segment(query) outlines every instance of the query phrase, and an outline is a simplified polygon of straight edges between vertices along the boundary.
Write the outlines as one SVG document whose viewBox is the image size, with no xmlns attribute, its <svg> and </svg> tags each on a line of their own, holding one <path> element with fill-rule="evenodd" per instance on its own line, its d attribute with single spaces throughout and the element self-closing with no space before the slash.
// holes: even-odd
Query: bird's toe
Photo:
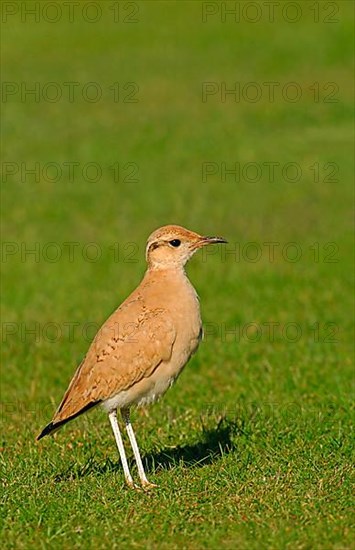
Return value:
<svg viewBox="0 0 355 550">
<path fill-rule="evenodd" d="M 141 490 L 141 487 L 135 483 L 131 480 L 126 479 L 126 484 L 130 489 Z"/>
<path fill-rule="evenodd" d="M 143 490 L 149 490 L 158 487 L 158 485 L 150 482 L 147 480 L 141 480 L 141 483 Z"/>
</svg>

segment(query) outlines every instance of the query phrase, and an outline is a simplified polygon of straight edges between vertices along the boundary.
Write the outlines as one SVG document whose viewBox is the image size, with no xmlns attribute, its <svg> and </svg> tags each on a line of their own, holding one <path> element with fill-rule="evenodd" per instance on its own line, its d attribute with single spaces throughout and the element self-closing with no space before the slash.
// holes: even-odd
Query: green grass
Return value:
<svg viewBox="0 0 355 550">
<path fill-rule="evenodd" d="M 306 7 L 299 22 L 221 23 L 217 17 L 201 23 L 201 2 L 140 2 L 138 24 L 114 23 L 105 2 L 101 22 L 90 24 L 77 17 L 73 24 L 63 18 L 55 24 L 11 17 L 2 27 L 3 80 L 9 82 L 98 82 L 103 90 L 103 100 L 91 104 L 77 97 L 74 102 L 22 101 L 15 95 L 3 104 L 3 162 L 33 163 L 97 162 L 104 172 L 99 182 L 88 182 L 79 171 L 71 182 L 66 171 L 56 184 L 43 178 L 2 177 L 2 240 L 20 248 L 2 261 L 2 465 L 3 469 L 2 548 L 219 548 L 295 550 L 353 548 L 351 493 L 353 453 L 351 442 L 353 411 L 352 208 L 353 188 L 352 53 L 353 15 L 352 2 L 338 2 L 340 23 L 314 23 Z M 50 419 L 76 367 L 88 347 L 93 323 L 99 325 L 138 283 L 144 271 L 144 243 L 149 232 L 166 223 L 178 223 L 206 234 L 223 234 L 233 244 L 259 243 L 263 254 L 257 263 L 223 253 L 222 247 L 213 255 L 194 257 L 187 271 L 200 296 L 206 338 L 178 381 L 158 405 L 133 413 L 133 422 L 149 477 L 159 488 L 149 493 L 126 490 L 114 440 L 106 415 L 98 409 L 75 421 L 53 437 L 36 444 L 34 438 Z M 202 82 L 297 82 L 304 92 L 300 101 L 290 104 L 277 95 L 275 102 L 221 102 L 216 95 L 202 103 Z M 273 162 L 297 164 L 303 172 L 299 182 L 286 181 L 279 169 L 271 183 L 265 174 L 257 183 L 217 174 L 202 180 L 202 163 Z M 139 84 L 138 103 L 113 102 L 108 87 L 114 82 Z M 337 103 L 314 102 L 312 83 L 337 83 Z M 110 164 L 134 162 L 139 168 L 137 181 L 114 180 Z M 297 262 L 286 261 L 281 252 L 290 241 L 297 244 L 303 255 Z M 95 263 L 84 260 L 86 244 L 95 242 L 103 254 Z M 53 241 L 63 254 L 57 262 L 48 261 L 44 246 Z M 339 169 L 334 181 L 324 181 L 330 161 Z M 269 261 L 265 242 L 278 242 L 274 261 Z M 21 247 L 33 248 L 38 242 L 39 258 L 21 253 Z M 79 243 L 70 262 L 65 242 Z M 321 166 L 320 182 L 314 177 L 313 164 Z M 277 323 L 273 340 L 269 335 L 270 323 Z"/>
</svg>

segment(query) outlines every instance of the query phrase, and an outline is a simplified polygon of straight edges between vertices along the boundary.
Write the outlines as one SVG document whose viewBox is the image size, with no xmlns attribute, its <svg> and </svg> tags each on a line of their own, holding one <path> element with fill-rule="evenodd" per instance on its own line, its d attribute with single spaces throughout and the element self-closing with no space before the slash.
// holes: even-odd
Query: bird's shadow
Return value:
<svg viewBox="0 0 355 550">
<path fill-rule="evenodd" d="M 232 435 L 236 430 L 236 423 L 223 417 L 214 428 L 210 429 L 203 428 L 201 438 L 198 442 L 193 444 L 166 448 L 161 451 L 148 453 L 142 457 L 145 470 L 148 473 L 154 473 L 161 470 L 168 470 L 177 466 L 181 466 L 189 468 L 198 467 L 202 467 L 215 462 L 225 455 L 230 453 L 235 449 L 235 445 L 232 440 Z M 53 479 L 57 482 L 66 481 L 86 477 L 92 475 L 102 475 L 122 471 L 122 469 L 120 461 L 114 462 L 109 458 L 102 462 L 99 462 L 91 455 L 84 465 L 79 465 L 74 462 L 63 472 L 56 475 Z M 133 457 L 129 462 L 130 468 L 134 463 Z"/>
</svg>

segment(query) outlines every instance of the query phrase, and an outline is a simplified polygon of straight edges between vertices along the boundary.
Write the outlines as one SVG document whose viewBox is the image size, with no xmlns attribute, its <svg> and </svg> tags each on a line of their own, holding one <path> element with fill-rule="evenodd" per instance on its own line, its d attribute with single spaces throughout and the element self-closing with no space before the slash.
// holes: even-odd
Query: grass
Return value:
<svg viewBox="0 0 355 550">
<path fill-rule="evenodd" d="M 65 99 L 54 103 L 11 95 L 3 105 L 3 161 L 26 165 L 59 163 L 63 174 L 55 183 L 53 175 L 4 174 L 2 188 L 2 236 L 4 244 L 2 283 L 2 465 L 3 471 L 2 548 L 129 548 L 350 549 L 354 547 L 352 526 L 353 317 L 351 287 L 353 274 L 351 205 L 353 196 L 352 54 L 353 14 L 351 2 L 338 2 L 340 23 L 314 23 L 305 2 L 299 22 L 221 23 L 217 16 L 201 23 L 202 2 L 140 2 L 138 24 L 115 23 L 105 2 L 101 21 L 90 24 L 77 15 L 71 24 L 64 17 L 55 24 L 12 16 L 3 26 L 3 81 L 28 84 L 54 82 L 100 83 L 103 99 L 91 104 L 78 95 L 72 103 Z M 144 271 L 144 241 L 152 229 L 171 221 L 208 234 L 223 234 L 230 242 L 227 256 L 220 247 L 215 254 L 195 256 L 187 270 L 199 293 L 207 336 L 177 383 L 155 407 L 134 412 L 133 422 L 149 478 L 160 486 L 150 493 L 127 491 L 108 419 L 99 409 L 75 421 L 53 437 L 36 445 L 34 438 L 51 417 L 95 330 L 139 281 Z M 220 101 L 218 94 L 202 102 L 202 82 L 245 82 L 298 82 L 303 97 L 294 104 L 277 95 L 275 102 Z M 272 182 L 264 169 L 259 182 L 220 173 L 222 161 L 230 168 L 237 164 L 279 162 Z M 113 102 L 109 85 L 134 82 L 139 86 L 138 103 Z M 337 103 L 316 102 L 310 86 L 319 81 L 322 99 L 328 82 L 338 85 Z M 89 182 L 81 170 L 92 161 L 102 167 L 102 178 Z M 293 184 L 281 172 L 288 162 L 296 163 L 303 175 Z M 257 262 L 248 261 L 249 243 L 258 243 L 262 254 Z M 202 178 L 202 163 L 216 163 L 218 173 Z M 80 163 L 73 179 L 64 163 Z M 300 258 L 289 262 L 295 249 L 287 243 L 296 243 Z M 267 242 L 275 242 L 275 257 L 270 259 Z M 338 171 L 331 182 L 325 177 L 334 166 Z M 119 180 L 109 167 L 119 162 Z M 129 177 L 131 168 L 138 167 L 138 177 Z M 76 243 L 71 259 L 67 243 Z M 25 251 L 37 245 L 37 257 Z M 101 252 L 96 261 L 88 261 L 96 251 Z"/>
</svg>

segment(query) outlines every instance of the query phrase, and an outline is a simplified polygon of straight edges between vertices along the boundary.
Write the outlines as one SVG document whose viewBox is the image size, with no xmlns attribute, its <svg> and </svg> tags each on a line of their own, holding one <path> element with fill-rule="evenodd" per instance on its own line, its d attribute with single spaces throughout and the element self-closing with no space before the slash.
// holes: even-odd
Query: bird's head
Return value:
<svg viewBox="0 0 355 550">
<path fill-rule="evenodd" d="M 150 268 L 156 269 L 177 268 L 182 268 L 197 250 L 209 244 L 224 243 L 228 242 L 224 238 L 218 237 L 202 236 L 194 232 L 177 225 L 167 225 L 158 229 L 151 234 L 148 239 L 146 249 L 146 259 Z"/>
</svg>

